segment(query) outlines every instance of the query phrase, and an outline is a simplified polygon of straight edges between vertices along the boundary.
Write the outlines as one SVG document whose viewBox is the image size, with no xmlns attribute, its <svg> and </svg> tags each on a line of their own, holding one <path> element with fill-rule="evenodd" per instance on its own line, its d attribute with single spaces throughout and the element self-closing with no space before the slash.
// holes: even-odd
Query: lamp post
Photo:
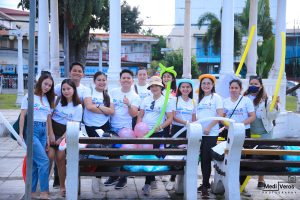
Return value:
<svg viewBox="0 0 300 200">
<path fill-rule="evenodd" d="M 20 29 L 15 29 L 17 30 L 12 30 L 9 32 L 10 36 L 9 35 L 10 39 L 14 39 L 14 37 L 15 35 L 18 41 L 18 65 L 17 69 L 18 79 L 18 90 L 17 94 L 16 105 L 19 106 L 21 105 L 24 94 L 24 90 L 23 73 L 23 51 L 22 44 L 23 36 L 28 34 L 24 31 Z"/>
</svg>

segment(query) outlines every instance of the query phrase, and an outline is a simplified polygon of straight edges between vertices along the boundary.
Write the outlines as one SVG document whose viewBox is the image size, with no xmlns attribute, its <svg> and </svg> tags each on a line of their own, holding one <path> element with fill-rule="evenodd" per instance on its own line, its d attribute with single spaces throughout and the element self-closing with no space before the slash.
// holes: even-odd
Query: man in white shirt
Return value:
<svg viewBox="0 0 300 200">
<path fill-rule="evenodd" d="M 115 110 L 114 114 L 111 117 L 111 121 L 112 131 L 118 134 L 122 128 L 132 128 L 132 118 L 137 116 L 138 112 L 138 108 L 140 103 L 140 98 L 135 92 L 132 88 L 133 82 L 133 72 L 127 69 L 125 69 L 120 72 L 120 80 L 121 88 L 116 88 L 110 91 L 110 96 L 114 104 Z M 105 181 L 104 185 L 108 186 L 115 185 L 115 189 L 121 189 L 126 187 L 127 181 L 127 177 L 110 177 Z"/>
</svg>

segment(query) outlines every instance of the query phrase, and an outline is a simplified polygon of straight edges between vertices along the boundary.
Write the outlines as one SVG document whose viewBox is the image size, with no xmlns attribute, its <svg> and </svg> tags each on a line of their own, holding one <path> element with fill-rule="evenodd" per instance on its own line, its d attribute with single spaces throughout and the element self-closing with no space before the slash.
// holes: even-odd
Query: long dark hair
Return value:
<svg viewBox="0 0 300 200">
<path fill-rule="evenodd" d="M 259 84 L 260 82 L 262 88 L 261 88 L 256 96 L 253 101 L 254 105 L 256 106 L 263 100 L 261 99 L 266 99 L 267 97 L 267 95 L 265 91 L 264 86 L 262 82 L 262 78 L 259 76 L 250 76 L 249 83 L 250 85 L 250 81 L 254 79 L 259 81 Z M 244 97 L 245 96 L 250 94 L 247 89 L 244 93 Z"/>
<path fill-rule="evenodd" d="M 176 92 L 177 89 L 176 84 L 176 80 L 175 76 L 171 73 L 167 72 L 164 72 L 161 77 L 162 77 L 163 80 L 163 75 L 167 73 L 171 75 L 172 76 L 171 89 L 173 92 Z M 164 86 L 165 89 L 167 87 L 163 82 L 162 80 L 162 82 Z"/>
<path fill-rule="evenodd" d="M 45 79 L 50 79 L 52 81 L 52 85 L 49 91 L 46 93 L 45 94 L 49 103 L 51 108 L 54 108 L 55 93 L 54 92 L 54 82 L 53 78 L 50 73 L 43 73 L 39 78 L 36 84 L 34 92 L 35 95 L 42 97 L 43 94 L 42 89 L 42 84 Z"/>
<path fill-rule="evenodd" d="M 182 96 L 182 94 L 179 88 L 180 88 L 181 84 L 183 83 L 187 83 L 191 86 L 192 90 L 189 94 L 188 97 L 192 99 L 193 99 L 193 87 L 191 83 L 186 82 L 182 82 L 178 85 L 178 89 L 176 93 L 176 97 L 179 98 L 177 97 Z"/>
<path fill-rule="evenodd" d="M 203 98 L 204 98 L 205 94 L 201 87 L 201 85 L 203 81 L 205 78 L 203 78 L 200 82 L 199 87 L 198 102 L 199 104 L 200 102 Z M 215 83 L 214 82 L 211 78 L 207 78 L 210 79 L 213 84 L 213 86 L 211 92 L 212 96 L 215 92 Z"/>
<path fill-rule="evenodd" d="M 103 90 L 103 102 L 106 107 L 110 107 L 110 96 L 108 94 L 107 90 Z M 93 77 L 94 83 L 95 81 L 96 80 L 98 76 L 102 75 L 106 76 L 105 77 L 107 81 L 107 75 L 104 73 L 100 71 L 99 71 L 95 73 Z"/>
<path fill-rule="evenodd" d="M 78 95 L 76 86 L 73 80 L 69 79 L 65 79 L 62 81 L 61 88 L 61 99 L 60 101 L 62 106 L 67 106 L 68 103 L 66 97 L 63 95 L 62 90 L 63 83 L 64 85 L 65 83 L 72 87 L 74 91 L 74 93 L 72 97 L 73 106 L 77 106 L 77 105 L 81 104 L 81 102 Z"/>
</svg>

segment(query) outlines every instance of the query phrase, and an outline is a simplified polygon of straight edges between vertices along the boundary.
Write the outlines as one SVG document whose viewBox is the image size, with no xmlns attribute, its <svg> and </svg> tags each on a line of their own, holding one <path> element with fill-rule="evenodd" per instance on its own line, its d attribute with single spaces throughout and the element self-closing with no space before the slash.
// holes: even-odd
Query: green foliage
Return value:
<svg viewBox="0 0 300 200">
<path fill-rule="evenodd" d="M 207 22 L 207 32 L 204 34 L 202 42 L 205 54 L 207 55 L 208 49 L 211 44 L 212 44 L 213 52 L 216 54 L 220 52 L 221 46 L 221 21 L 217 18 L 215 14 L 208 12 L 200 16 L 198 20 L 198 28 L 201 29 Z M 241 43 L 242 35 L 240 30 L 238 26 L 236 24 L 234 27 L 234 55 L 236 56 L 240 55 L 241 47 Z"/>
<path fill-rule="evenodd" d="M 177 78 L 181 78 L 182 77 L 183 69 L 183 53 L 182 49 L 178 49 L 180 50 L 169 52 L 171 53 L 167 53 L 164 59 L 165 60 L 156 61 L 152 61 L 151 64 L 151 71 L 154 75 L 158 68 L 158 63 L 162 63 L 164 65 L 168 67 L 170 66 L 174 66 L 174 69 L 177 73 Z M 191 68 L 192 78 L 198 78 L 198 77 L 201 73 L 199 70 L 198 64 L 197 64 L 195 56 L 194 55 L 191 59 Z"/>
<path fill-rule="evenodd" d="M 152 60 L 161 60 L 165 57 L 164 56 L 161 52 L 161 48 L 166 48 L 166 39 L 162 36 L 153 34 L 152 31 L 153 30 L 149 28 L 146 32 L 144 29 L 141 33 L 142 34 L 148 36 L 154 37 L 160 40 L 159 41 L 157 44 L 152 45 Z"/>
<path fill-rule="evenodd" d="M 130 8 L 132 7 L 125 1 L 124 1 L 121 8 L 121 28 L 122 33 L 137 33 L 140 31 L 141 27 L 143 24 L 143 20 L 138 20 L 138 19 L 140 12 L 139 12 L 137 7 Z"/>
<path fill-rule="evenodd" d="M 258 53 L 257 68 L 256 70 L 258 75 L 259 75 L 263 78 L 268 78 L 268 74 L 274 62 L 275 40 L 274 36 L 270 37 L 272 38 L 266 39 L 264 40 L 261 46 L 258 46 L 257 51 Z"/>
</svg>

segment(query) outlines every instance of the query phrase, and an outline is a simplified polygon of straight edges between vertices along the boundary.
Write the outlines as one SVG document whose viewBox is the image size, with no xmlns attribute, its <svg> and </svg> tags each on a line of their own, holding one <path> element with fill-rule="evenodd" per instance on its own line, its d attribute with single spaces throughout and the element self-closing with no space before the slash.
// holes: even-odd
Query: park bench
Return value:
<svg viewBox="0 0 300 200">
<path fill-rule="evenodd" d="M 66 190 L 67 199 L 77 199 L 78 197 L 79 177 L 84 176 L 141 176 L 152 175 L 156 176 L 165 175 L 178 175 L 175 187 L 178 193 L 184 193 L 184 198 L 190 200 L 197 199 L 197 173 L 199 152 L 201 140 L 201 135 L 202 129 L 200 124 L 190 124 L 187 128 L 187 139 L 171 138 L 135 138 L 131 139 L 119 138 L 78 138 L 79 124 L 75 122 L 68 122 L 67 127 L 67 181 Z M 88 171 L 82 170 L 87 166 L 110 166 L 121 167 L 125 165 L 143 165 L 178 166 L 175 168 L 172 167 L 169 171 L 149 172 L 138 172 L 122 171 L 118 172 L 102 171 Z M 89 144 L 162 144 L 187 145 L 186 149 L 169 148 L 161 149 L 133 149 L 111 148 L 87 148 L 79 149 L 78 143 Z M 101 160 L 86 158 L 87 155 L 114 157 L 125 155 L 150 155 L 165 156 L 170 155 L 185 156 L 185 159 L 162 159 L 158 160 L 138 159 L 130 159 L 130 160 L 110 158 Z M 79 157 L 86 157 L 80 160 Z"/>
<path fill-rule="evenodd" d="M 300 139 L 298 138 L 263 139 L 258 138 L 256 139 L 246 138 L 245 140 L 244 135 L 236 134 L 239 132 L 232 130 L 238 127 L 233 127 L 229 132 L 226 147 L 224 151 L 224 160 L 220 161 L 214 160 L 214 165 L 215 172 L 214 179 L 214 183 L 212 187 L 212 192 L 217 194 L 225 192 L 225 199 L 240 199 L 240 190 L 239 175 L 251 176 L 254 175 L 260 175 L 283 176 L 300 175 L 300 172 L 292 172 L 287 170 L 287 167 L 300 167 L 300 161 L 289 161 L 280 159 L 274 160 L 268 159 L 268 156 L 274 156 L 295 155 L 300 156 L 300 151 L 295 150 L 273 149 L 244 149 L 242 145 L 255 147 L 256 145 L 277 146 L 300 146 Z M 267 156 L 265 157 L 260 157 L 259 159 L 251 158 L 251 156 Z M 246 155 L 242 157 L 241 155 Z"/>
</svg>

